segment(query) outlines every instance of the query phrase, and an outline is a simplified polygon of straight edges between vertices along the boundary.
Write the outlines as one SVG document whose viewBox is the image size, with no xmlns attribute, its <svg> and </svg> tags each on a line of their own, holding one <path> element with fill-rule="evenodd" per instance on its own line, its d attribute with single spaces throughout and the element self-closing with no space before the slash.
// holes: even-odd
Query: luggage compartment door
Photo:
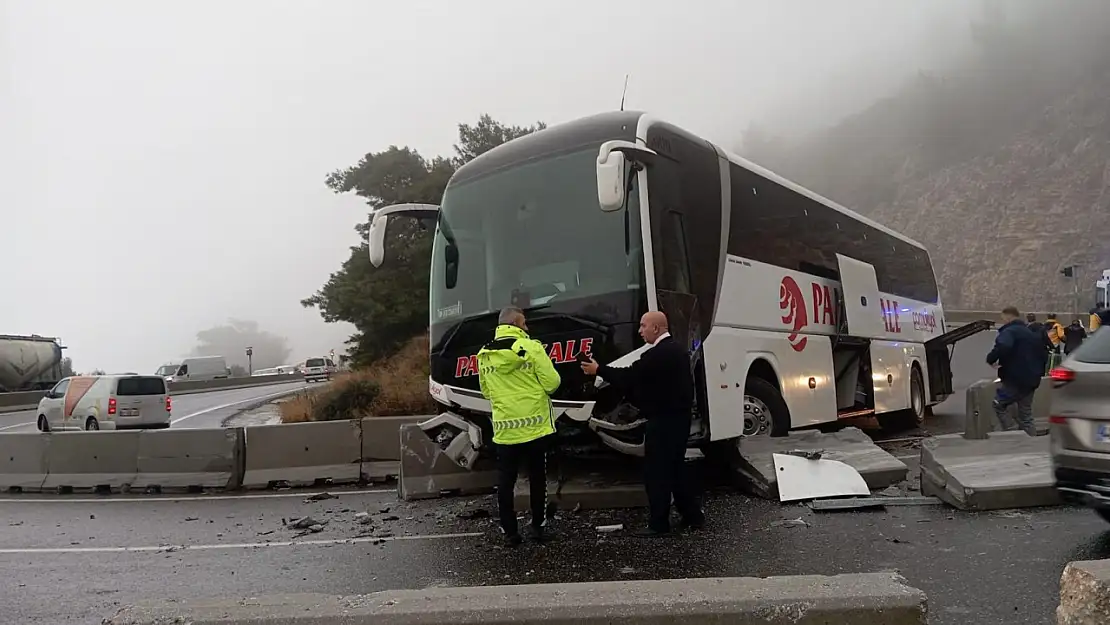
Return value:
<svg viewBox="0 0 1110 625">
<path fill-rule="evenodd" d="M 849 335 L 854 337 L 879 339 L 884 337 L 885 331 L 883 312 L 881 306 L 875 269 L 872 265 L 837 253 L 837 258 L 843 294 L 845 319 Z"/>
</svg>

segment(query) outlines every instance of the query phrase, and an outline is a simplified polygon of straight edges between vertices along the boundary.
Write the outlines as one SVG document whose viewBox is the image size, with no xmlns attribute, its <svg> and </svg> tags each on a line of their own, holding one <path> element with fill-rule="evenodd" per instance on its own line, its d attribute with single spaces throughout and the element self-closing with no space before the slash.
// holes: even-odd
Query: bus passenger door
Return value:
<svg viewBox="0 0 1110 625">
<path fill-rule="evenodd" d="M 880 339 L 885 337 L 884 315 L 881 305 L 875 270 L 872 265 L 843 255 L 836 254 L 843 293 L 844 309 L 848 333 L 851 337 Z"/>
</svg>

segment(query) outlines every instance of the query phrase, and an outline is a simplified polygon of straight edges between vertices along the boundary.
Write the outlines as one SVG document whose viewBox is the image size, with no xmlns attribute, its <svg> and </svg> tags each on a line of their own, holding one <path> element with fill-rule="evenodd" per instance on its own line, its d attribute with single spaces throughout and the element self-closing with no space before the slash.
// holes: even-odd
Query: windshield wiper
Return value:
<svg viewBox="0 0 1110 625">
<path fill-rule="evenodd" d="M 578 316 L 565 313 L 553 312 L 542 312 L 548 306 L 542 306 L 525 310 L 526 316 L 534 312 L 539 312 L 538 318 L 554 318 L 567 320 L 607 334 L 611 327 L 606 324 L 600 323 Z"/>
</svg>

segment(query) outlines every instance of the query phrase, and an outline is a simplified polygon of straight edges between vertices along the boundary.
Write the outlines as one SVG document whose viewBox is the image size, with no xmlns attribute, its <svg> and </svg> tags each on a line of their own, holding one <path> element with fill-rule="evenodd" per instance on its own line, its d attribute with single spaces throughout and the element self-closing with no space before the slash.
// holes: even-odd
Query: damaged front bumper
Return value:
<svg viewBox="0 0 1110 625">
<path fill-rule="evenodd" d="M 574 425 L 589 427 L 605 445 L 622 454 L 643 457 L 645 420 L 637 416 L 634 410 L 626 405 L 599 417 L 592 416 L 598 403 L 591 401 L 552 400 L 552 404 L 557 420 L 564 417 Z M 429 393 L 436 401 L 451 409 L 420 425 L 427 432 L 439 429 L 434 438 L 446 440 L 455 434 L 444 434 L 443 426 L 450 426 L 455 433 L 467 432 L 467 444 L 472 446 L 475 451 L 481 447 L 481 428 L 461 415 L 468 412 L 487 415 L 491 413 L 490 403 L 479 392 L 438 383 L 429 378 Z M 474 460 L 470 453 L 463 454 L 462 450 L 467 447 L 462 443 L 449 443 L 450 448 L 465 461 L 469 457 L 469 466 Z M 441 449 L 448 450 L 441 441 Z"/>
</svg>

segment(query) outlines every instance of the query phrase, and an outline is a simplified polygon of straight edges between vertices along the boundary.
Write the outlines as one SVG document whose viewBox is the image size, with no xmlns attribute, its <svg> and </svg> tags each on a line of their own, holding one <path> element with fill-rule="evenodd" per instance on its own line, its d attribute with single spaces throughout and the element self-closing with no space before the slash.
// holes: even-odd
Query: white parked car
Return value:
<svg viewBox="0 0 1110 625">
<path fill-rule="evenodd" d="M 163 377 L 156 375 L 117 374 L 113 375 L 67 377 L 58 383 L 39 401 L 37 422 L 39 431 L 80 430 L 147 429 L 169 428 L 171 422 L 172 400 Z"/>
</svg>

